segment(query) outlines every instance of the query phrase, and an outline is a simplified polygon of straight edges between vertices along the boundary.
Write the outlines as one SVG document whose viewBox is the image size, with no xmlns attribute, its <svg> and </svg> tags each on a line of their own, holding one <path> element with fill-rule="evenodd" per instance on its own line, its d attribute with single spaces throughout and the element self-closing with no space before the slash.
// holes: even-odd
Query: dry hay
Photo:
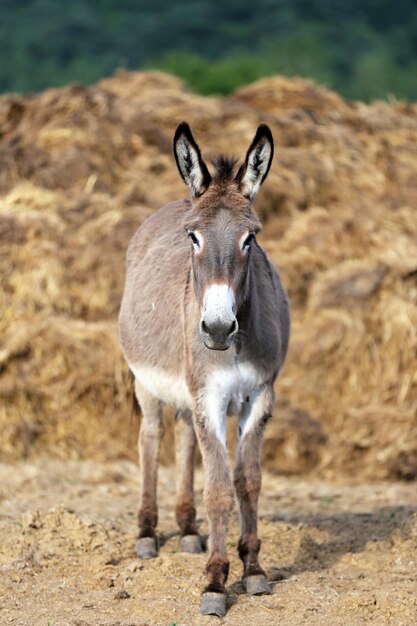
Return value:
<svg viewBox="0 0 417 626">
<path fill-rule="evenodd" d="M 328 476 L 390 477 L 411 479 L 417 477 L 417 185 L 417 106 L 398 103 L 352 104 L 310 82 L 272 77 L 241 90 L 228 99 L 204 98 L 187 92 L 178 79 L 158 73 L 120 73 L 88 89 L 75 86 L 27 97 L 7 96 L 0 98 L 0 264 L 2 278 L 0 331 L 0 440 L 3 460 L 42 456 L 108 459 L 135 455 L 136 426 L 129 422 L 130 380 L 117 344 L 116 320 L 123 284 L 125 248 L 135 229 L 158 205 L 185 194 L 171 155 L 171 138 L 176 124 L 184 118 L 191 122 L 202 146 L 228 151 L 230 145 L 242 156 L 260 120 L 271 125 L 277 142 L 277 158 L 256 206 L 264 220 L 263 246 L 281 271 L 292 301 L 293 327 L 289 358 L 278 384 L 275 417 L 266 433 L 265 462 L 268 467 L 285 473 L 320 472 Z M 172 460 L 172 430 L 169 426 L 163 456 L 166 462 Z"/>
</svg>

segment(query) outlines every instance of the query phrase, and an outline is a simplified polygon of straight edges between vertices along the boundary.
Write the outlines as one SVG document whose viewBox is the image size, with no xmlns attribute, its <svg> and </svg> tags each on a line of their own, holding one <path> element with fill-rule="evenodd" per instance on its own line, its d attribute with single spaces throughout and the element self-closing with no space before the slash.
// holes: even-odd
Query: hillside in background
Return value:
<svg viewBox="0 0 417 626">
<path fill-rule="evenodd" d="M 188 92 L 177 78 L 159 73 L 120 73 L 89 88 L 73 87 L 48 91 L 29 97 L 11 95 L 0 98 L 0 355 L 0 460 L 47 457 L 107 460 L 136 457 L 135 426 L 129 422 L 129 376 L 119 350 L 115 323 L 124 282 L 124 257 L 128 241 L 142 221 L 163 203 L 187 195 L 174 163 L 171 146 L 174 129 L 183 118 L 190 123 L 206 157 L 219 150 L 243 156 L 260 121 L 270 124 L 276 141 L 276 157 L 268 179 L 257 200 L 257 209 L 264 223 L 261 243 L 281 272 L 291 300 L 293 327 L 288 361 L 278 383 L 276 410 L 267 430 L 264 459 L 266 466 L 282 473 L 414 479 L 417 475 L 417 217 L 417 105 L 349 104 L 341 98 L 306 81 L 272 77 L 246 87 L 226 99 L 206 98 Z M 164 462 L 172 461 L 172 421 L 165 438 Z"/>
<path fill-rule="evenodd" d="M 33 91 L 75 82 L 90 84 L 120 68 L 135 70 L 149 68 L 165 70 L 181 76 L 193 90 L 205 94 L 229 94 L 238 87 L 267 75 L 301 76 L 311 78 L 351 99 L 370 100 L 377 98 L 417 99 L 417 4 L 411 0 L 290 0 L 259 0 L 255 3 L 248 0 L 184 0 L 151 2 L 147 0 L 75 0 L 69 3 L 60 3 L 53 0 L 0 0 L 0 92 Z"/>
</svg>

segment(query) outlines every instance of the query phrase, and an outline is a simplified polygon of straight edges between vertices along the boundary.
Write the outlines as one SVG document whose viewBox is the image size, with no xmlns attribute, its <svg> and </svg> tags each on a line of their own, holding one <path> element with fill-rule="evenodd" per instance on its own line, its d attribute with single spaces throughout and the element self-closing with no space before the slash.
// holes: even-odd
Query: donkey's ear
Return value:
<svg viewBox="0 0 417 626">
<path fill-rule="evenodd" d="M 173 145 L 176 162 L 180 173 L 184 181 L 189 188 L 193 198 L 200 196 L 208 187 L 211 181 L 211 177 L 207 167 L 202 158 L 200 150 L 187 123 L 183 122 L 176 129 Z"/>
<path fill-rule="evenodd" d="M 242 193 L 247 197 L 252 200 L 266 178 L 270 168 L 274 151 L 274 146 L 272 134 L 270 129 L 266 124 L 261 124 L 258 128 L 254 138 L 247 152 L 245 162 L 240 168 L 236 176 L 236 180 Z"/>
</svg>

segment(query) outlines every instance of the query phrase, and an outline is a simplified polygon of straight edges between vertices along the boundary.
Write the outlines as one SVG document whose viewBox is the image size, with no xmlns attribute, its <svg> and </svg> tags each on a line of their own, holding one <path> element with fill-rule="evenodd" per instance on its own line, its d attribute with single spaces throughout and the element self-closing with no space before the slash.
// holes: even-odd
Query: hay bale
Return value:
<svg viewBox="0 0 417 626">
<path fill-rule="evenodd" d="M 229 98 L 204 98 L 188 92 L 178 79 L 159 73 L 120 73 L 89 88 L 74 86 L 26 97 L 6 96 L 0 97 L 0 269 L 2 277 L 0 296 L 0 447 L 3 461 L 40 456 L 105 459 L 136 456 L 136 425 L 129 425 L 129 376 L 117 343 L 116 320 L 123 286 L 125 249 L 137 226 L 161 204 L 186 194 L 171 155 L 172 132 L 182 118 L 191 122 L 207 157 L 216 149 L 243 155 L 259 121 L 269 122 L 277 142 L 277 155 L 266 187 L 260 192 L 257 205 L 264 222 L 263 245 L 281 271 L 292 303 L 293 327 L 289 358 L 277 387 L 277 406 L 266 435 L 265 461 L 269 468 L 282 472 L 411 479 L 417 475 L 417 373 L 417 221 L 414 214 L 417 201 L 417 106 L 398 103 L 349 103 L 308 81 L 271 77 L 242 89 Z M 162 459 L 171 462 L 173 428 L 169 425 Z"/>
<path fill-rule="evenodd" d="M 135 438 L 135 425 L 125 421 L 124 428 L 119 428 L 123 420 L 116 417 L 128 414 L 130 379 L 119 351 L 116 330 L 114 322 L 88 322 L 60 317 L 52 317 L 44 314 L 14 325 L 3 339 L 0 354 L 0 363 L 3 372 L 0 383 L 0 393 L 5 401 L 0 410 L 0 422 L 5 426 L 2 430 L 2 459 L 9 460 L 22 457 L 50 454 L 59 458 L 77 458 L 88 456 L 103 459 L 118 458 L 130 454 L 130 437 Z"/>
</svg>

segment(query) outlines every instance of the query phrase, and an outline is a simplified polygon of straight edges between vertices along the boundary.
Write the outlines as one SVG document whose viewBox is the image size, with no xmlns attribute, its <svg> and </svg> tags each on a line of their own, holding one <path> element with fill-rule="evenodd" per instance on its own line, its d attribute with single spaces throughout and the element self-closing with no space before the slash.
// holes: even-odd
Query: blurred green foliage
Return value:
<svg viewBox="0 0 417 626">
<path fill-rule="evenodd" d="M 347 97 L 368 100 L 392 95 L 401 99 L 417 100 L 417 2 L 413 0 L 256 0 L 176 0 L 73 0 L 69 2 L 54 0 L 0 0 L 0 91 L 31 91 L 74 82 L 91 83 L 121 67 L 132 69 L 163 69 L 181 76 L 192 89 L 205 94 L 213 93 L 226 94 L 238 87 L 265 75 L 277 74 L 305 76 L 338 91 Z"/>
</svg>

